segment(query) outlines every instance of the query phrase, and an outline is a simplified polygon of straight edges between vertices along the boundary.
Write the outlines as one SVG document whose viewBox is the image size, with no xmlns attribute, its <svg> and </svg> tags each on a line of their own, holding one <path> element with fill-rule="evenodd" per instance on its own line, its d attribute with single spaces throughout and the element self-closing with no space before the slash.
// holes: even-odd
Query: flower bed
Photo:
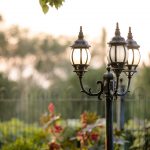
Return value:
<svg viewBox="0 0 150 150">
<path fill-rule="evenodd" d="M 81 149 L 86 150 L 93 147 L 99 147 L 100 144 L 102 148 L 105 145 L 101 143 L 104 143 L 104 125 L 101 119 L 100 120 L 96 114 L 97 113 L 86 112 L 82 113 L 78 121 L 74 122 L 74 126 L 70 125 L 72 124 L 71 121 L 64 120 L 61 115 L 56 113 L 54 107 L 55 106 L 51 103 L 50 102 L 48 109 L 49 109 L 49 113 L 48 114 L 44 114 L 41 118 L 41 122 L 45 131 L 49 133 L 49 140 L 50 138 L 49 146 L 49 150 L 65 150 L 70 149 L 74 150 Z"/>
<path fill-rule="evenodd" d="M 32 125 L 26 124 L 16 119 L 12 119 L 11 121 L 5 122 L 0 122 L 0 150 L 59 150 L 105 150 L 105 119 L 99 118 L 96 113 L 90 112 L 83 112 L 79 119 L 73 119 L 65 120 L 60 114 L 56 112 L 54 105 L 50 102 L 48 109 L 48 113 L 42 115 L 40 119 L 43 128 L 36 125 Z M 134 150 L 139 149 L 150 149 L 150 122 L 145 120 L 143 126 L 139 126 L 137 123 L 138 120 L 130 120 L 125 126 L 125 131 L 119 131 L 114 128 L 114 150 L 121 150 L 124 146 L 128 149 Z"/>
</svg>

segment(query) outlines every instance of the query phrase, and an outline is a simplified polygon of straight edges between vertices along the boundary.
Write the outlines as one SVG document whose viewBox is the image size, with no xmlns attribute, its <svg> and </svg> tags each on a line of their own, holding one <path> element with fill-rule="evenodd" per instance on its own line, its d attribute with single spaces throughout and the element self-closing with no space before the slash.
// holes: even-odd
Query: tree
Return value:
<svg viewBox="0 0 150 150">
<path fill-rule="evenodd" d="M 1 14 L 0 17 L 0 22 L 3 22 L 3 18 Z"/>
<path fill-rule="evenodd" d="M 63 5 L 64 0 L 39 0 L 41 6 L 44 13 L 47 13 L 49 9 L 49 7 L 55 7 L 57 9 L 61 6 Z"/>
<path fill-rule="evenodd" d="M 14 100 L 19 97 L 21 92 L 18 86 L 18 83 L 11 81 L 5 76 L 3 75 L 5 74 L 0 73 L 0 119 L 2 120 L 6 120 L 10 118 L 11 118 L 13 112 L 14 114 L 16 110 L 17 101 Z"/>
<path fill-rule="evenodd" d="M 149 93 L 150 89 L 150 77 L 149 79 L 150 73 L 150 66 L 147 66 L 143 65 L 140 69 L 140 71 L 139 71 L 137 76 L 135 80 L 136 94 L 136 95 L 140 96 L 139 95 L 143 97 L 144 96 L 148 98 L 149 96 L 150 98 L 150 91 Z"/>
</svg>

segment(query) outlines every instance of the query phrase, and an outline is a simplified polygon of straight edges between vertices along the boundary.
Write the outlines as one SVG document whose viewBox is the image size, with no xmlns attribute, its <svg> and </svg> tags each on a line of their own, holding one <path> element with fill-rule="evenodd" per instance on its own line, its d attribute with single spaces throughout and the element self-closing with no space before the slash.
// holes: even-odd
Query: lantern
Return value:
<svg viewBox="0 0 150 150">
<path fill-rule="evenodd" d="M 108 43 L 110 48 L 109 51 L 108 55 L 108 59 L 109 63 L 116 74 L 119 75 L 122 71 L 124 69 L 124 65 L 127 63 L 128 55 L 127 47 L 126 46 L 127 44 L 124 38 L 122 36 L 121 38 L 120 31 L 118 24 L 118 22 L 116 26 L 115 37 L 111 38 L 113 39 Z"/>
<path fill-rule="evenodd" d="M 71 47 L 72 47 L 72 51 L 70 57 L 71 62 L 74 68 L 74 72 L 76 72 L 78 76 L 83 76 L 83 74 L 87 71 L 87 67 L 88 67 L 90 62 L 91 56 L 89 49 L 90 46 L 87 41 L 84 40 L 84 36 L 82 31 L 82 27 L 80 27 L 80 31 L 78 37 L 78 38 Z"/>
<path fill-rule="evenodd" d="M 133 40 L 133 37 L 131 31 L 131 27 L 129 27 L 128 39 L 126 40 L 127 44 L 128 52 L 128 59 L 126 67 L 127 65 L 127 71 L 134 72 L 136 72 L 136 69 L 140 61 L 140 59 L 141 55 L 140 57 L 139 47 L 140 47 L 137 43 L 137 42 Z"/>
</svg>

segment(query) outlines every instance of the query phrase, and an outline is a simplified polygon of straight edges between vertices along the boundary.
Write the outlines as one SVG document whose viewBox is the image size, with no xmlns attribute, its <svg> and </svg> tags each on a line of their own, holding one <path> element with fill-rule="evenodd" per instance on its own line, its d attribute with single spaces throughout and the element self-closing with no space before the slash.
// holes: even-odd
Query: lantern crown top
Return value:
<svg viewBox="0 0 150 150">
<path fill-rule="evenodd" d="M 82 26 L 80 26 L 80 30 L 78 36 L 78 38 L 71 47 L 74 48 L 80 48 L 78 49 L 83 48 L 89 48 L 90 46 L 86 40 L 84 40 L 84 35 L 82 30 Z"/>
<path fill-rule="evenodd" d="M 120 36 L 120 31 L 118 21 L 116 24 L 115 36 Z"/>
<path fill-rule="evenodd" d="M 131 27 L 129 27 L 129 33 L 128 31 L 127 41 L 126 39 L 128 49 L 138 49 L 140 47 L 134 39 L 133 41 L 133 36 L 131 31 Z"/>
<path fill-rule="evenodd" d="M 126 45 L 126 42 L 124 38 L 122 37 L 121 36 L 118 22 L 117 21 L 116 26 L 115 35 L 112 39 L 108 44 L 111 46 L 114 45 L 114 46 L 117 45 Z"/>
<path fill-rule="evenodd" d="M 82 26 L 80 26 L 80 31 L 78 37 L 78 39 L 82 39 L 83 41 L 84 37 L 82 29 Z"/>
<path fill-rule="evenodd" d="M 133 39 L 133 36 L 131 31 L 131 27 L 129 27 L 128 38 L 129 39 Z"/>
</svg>

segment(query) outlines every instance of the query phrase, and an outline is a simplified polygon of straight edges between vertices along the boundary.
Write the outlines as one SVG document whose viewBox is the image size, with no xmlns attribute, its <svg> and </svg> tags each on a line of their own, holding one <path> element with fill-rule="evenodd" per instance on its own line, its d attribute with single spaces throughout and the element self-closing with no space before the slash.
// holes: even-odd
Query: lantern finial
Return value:
<svg viewBox="0 0 150 150">
<path fill-rule="evenodd" d="M 133 36 L 131 31 L 131 27 L 129 27 L 129 33 L 128 31 L 127 41 L 126 39 L 128 49 L 138 49 L 140 47 L 134 39 L 133 41 Z"/>
<path fill-rule="evenodd" d="M 74 49 L 74 48 L 81 49 L 79 48 L 84 48 L 88 49 L 90 46 L 86 40 L 84 40 L 84 34 L 83 36 L 82 26 L 80 26 L 80 30 L 78 36 L 78 38 L 71 47 Z"/>
<path fill-rule="evenodd" d="M 118 21 L 116 24 L 116 29 L 115 34 L 116 36 L 120 36 L 120 31 Z"/>
<path fill-rule="evenodd" d="M 80 26 L 80 31 L 78 37 L 78 39 L 82 39 L 82 41 L 84 37 L 82 29 L 82 26 Z"/>
<path fill-rule="evenodd" d="M 131 31 L 131 27 L 129 27 L 128 39 L 133 39 L 132 32 Z"/>
</svg>

